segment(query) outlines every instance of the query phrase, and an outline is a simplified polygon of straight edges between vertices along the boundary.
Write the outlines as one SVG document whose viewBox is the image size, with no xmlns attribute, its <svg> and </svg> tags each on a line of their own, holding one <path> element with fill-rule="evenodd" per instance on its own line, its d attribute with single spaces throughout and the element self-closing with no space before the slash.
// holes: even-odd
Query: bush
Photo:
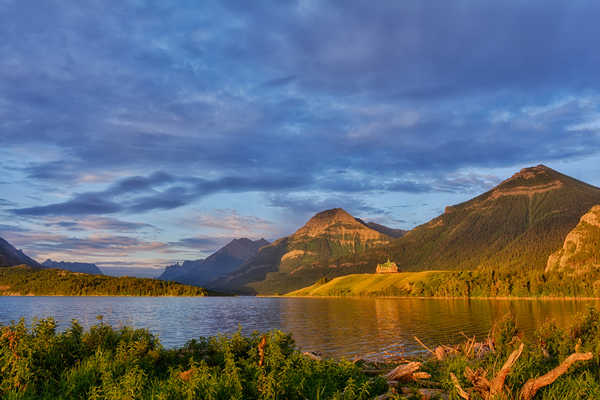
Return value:
<svg viewBox="0 0 600 400">
<path fill-rule="evenodd" d="M 307 358 L 298 351 L 290 335 L 275 331 L 245 337 L 239 332 L 229 337 L 222 336 L 192 340 L 180 349 L 164 349 L 157 338 L 146 330 L 127 327 L 115 329 L 101 321 L 85 333 L 76 320 L 65 332 L 57 333 L 54 319 L 36 321 L 29 330 L 24 321 L 0 327 L 0 398 L 12 399 L 184 399 L 366 399 L 387 391 L 387 385 L 382 378 L 369 378 L 356 366 L 350 362 L 329 360 L 318 361 Z M 259 347 L 265 351 L 261 357 Z"/>
</svg>

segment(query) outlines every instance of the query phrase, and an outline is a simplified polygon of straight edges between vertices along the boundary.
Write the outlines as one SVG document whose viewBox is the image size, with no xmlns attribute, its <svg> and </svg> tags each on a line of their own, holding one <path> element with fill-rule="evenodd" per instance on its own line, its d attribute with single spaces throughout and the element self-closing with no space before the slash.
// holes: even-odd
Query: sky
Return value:
<svg viewBox="0 0 600 400">
<path fill-rule="evenodd" d="M 240 237 L 275 239 L 292 233 L 317 211 L 340 206 L 357 217 L 396 228 L 410 229 L 442 213 L 445 206 L 461 202 L 488 190 L 520 169 L 541 163 L 594 185 L 600 185 L 600 54 L 598 50 L 600 3 L 592 1 L 452 1 L 414 0 L 392 1 L 259 0 L 177 1 L 0 0 L 0 235 L 35 258 L 97 263 L 106 273 L 156 277 L 166 265 L 182 260 L 203 258 L 231 240 Z"/>
</svg>

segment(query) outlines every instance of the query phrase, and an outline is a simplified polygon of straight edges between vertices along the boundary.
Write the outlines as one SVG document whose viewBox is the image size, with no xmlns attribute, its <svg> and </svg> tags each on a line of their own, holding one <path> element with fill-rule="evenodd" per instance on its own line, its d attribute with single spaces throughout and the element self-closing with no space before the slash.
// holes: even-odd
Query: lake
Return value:
<svg viewBox="0 0 600 400">
<path fill-rule="evenodd" d="M 373 298 L 272 298 L 250 297 L 11 297 L 0 297 L 0 325 L 25 317 L 29 324 L 34 318 L 55 317 L 61 330 L 68 327 L 72 319 L 76 319 L 85 327 L 96 324 L 98 315 L 102 315 L 105 322 L 117 326 L 125 324 L 148 329 L 157 335 L 166 347 L 180 346 L 192 338 L 235 332 L 241 325 L 244 335 L 256 330 L 280 329 L 291 333 L 300 348 L 307 351 L 318 351 L 329 357 L 352 359 L 356 356 L 368 358 L 384 358 L 391 355 L 412 354 L 423 350 L 412 337 L 416 336 L 431 347 L 441 344 L 457 343 L 463 339 L 463 335 L 485 337 L 495 321 L 510 312 L 515 316 L 520 327 L 528 336 L 548 318 L 554 319 L 562 326 L 568 325 L 575 315 L 591 306 L 600 307 L 599 301 L 519 300 Z"/>
</svg>

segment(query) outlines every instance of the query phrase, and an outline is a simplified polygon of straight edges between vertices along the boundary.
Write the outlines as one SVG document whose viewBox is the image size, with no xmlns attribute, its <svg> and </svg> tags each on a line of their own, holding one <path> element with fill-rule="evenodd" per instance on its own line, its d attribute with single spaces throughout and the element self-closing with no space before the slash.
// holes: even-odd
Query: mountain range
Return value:
<svg viewBox="0 0 600 400">
<path fill-rule="evenodd" d="M 369 225 L 339 209 L 327 211 L 316 215 L 306 226 L 320 226 L 317 247 L 313 243 L 308 248 L 306 232 L 312 229 L 304 227 L 293 235 L 276 241 L 239 269 L 216 284 L 223 289 L 252 293 L 284 293 L 295 290 L 321 279 L 356 273 L 373 273 L 377 264 L 389 258 L 397 264 L 401 271 L 448 270 L 471 270 L 482 266 L 506 270 L 517 269 L 544 270 L 550 254 L 561 247 L 566 236 L 578 223 L 580 218 L 595 205 L 600 204 L 600 189 L 562 174 L 543 165 L 523 169 L 494 188 L 468 201 L 447 208 L 443 214 L 395 238 L 381 233 L 378 240 L 351 248 L 335 245 L 338 236 L 334 215 L 342 215 L 345 222 L 351 224 L 368 237 L 373 231 Z M 339 251 L 331 252 L 332 247 Z"/>
<path fill-rule="evenodd" d="M 265 240 L 236 239 L 205 259 L 184 262 L 167 267 L 160 279 L 210 287 L 217 290 L 251 294 L 282 294 L 308 286 L 318 281 L 355 273 L 373 273 L 377 264 L 389 259 L 395 262 L 401 271 L 462 270 L 530 271 L 565 272 L 581 273 L 600 266 L 600 206 L 600 188 L 569 177 L 543 165 L 523 169 L 490 190 L 468 201 L 447 207 L 443 214 L 407 232 L 356 218 L 340 208 L 320 212 L 294 233 L 269 243 Z M 23 264 L 38 266 L 37 262 L 0 238 L 0 266 Z"/>
<path fill-rule="evenodd" d="M 257 254 L 260 248 L 270 244 L 265 239 L 261 239 L 253 241 L 247 238 L 235 239 L 205 259 L 186 261 L 169 266 L 165 270 L 158 278 L 163 280 L 174 281 L 182 283 L 202 286 L 223 276 L 234 271 Z"/>
<path fill-rule="evenodd" d="M 60 262 L 48 259 L 41 264 L 43 267 L 50 268 L 66 270 L 73 272 L 78 272 L 82 273 L 100 275 L 104 274 L 96 264 L 89 263 L 71 262 L 60 261 Z"/>
<path fill-rule="evenodd" d="M 255 257 L 247 262 L 236 271 L 213 283 L 213 287 L 222 290 L 233 290 L 248 293 L 281 293 L 310 284 L 324 275 L 338 275 L 356 272 L 356 266 L 361 267 L 365 261 L 356 259 L 345 264 L 338 261 L 343 257 L 358 257 L 369 249 L 376 248 L 389 244 L 393 237 L 374 229 L 361 220 L 353 217 L 340 207 L 318 213 L 292 235 L 280 239 L 261 249 Z M 377 224 L 378 227 L 387 228 Z"/>
</svg>

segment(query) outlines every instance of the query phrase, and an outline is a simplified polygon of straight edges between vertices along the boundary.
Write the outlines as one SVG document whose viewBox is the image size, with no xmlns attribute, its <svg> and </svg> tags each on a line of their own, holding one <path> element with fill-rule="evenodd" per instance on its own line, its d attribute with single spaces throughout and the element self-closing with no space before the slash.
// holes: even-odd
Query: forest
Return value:
<svg viewBox="0 0 600 400">
<path fill-rule="evenodd" d="M 128 277 L 115 277 L 100 275 L 92 275 L 55 269 L 35 268 L 23 265 L 14 267 L 0 268 L 0 295 L 75 296 L 205 296 L 211 294 L 206 289 L 177 283 L 152 279 Z"/>
</svg>

